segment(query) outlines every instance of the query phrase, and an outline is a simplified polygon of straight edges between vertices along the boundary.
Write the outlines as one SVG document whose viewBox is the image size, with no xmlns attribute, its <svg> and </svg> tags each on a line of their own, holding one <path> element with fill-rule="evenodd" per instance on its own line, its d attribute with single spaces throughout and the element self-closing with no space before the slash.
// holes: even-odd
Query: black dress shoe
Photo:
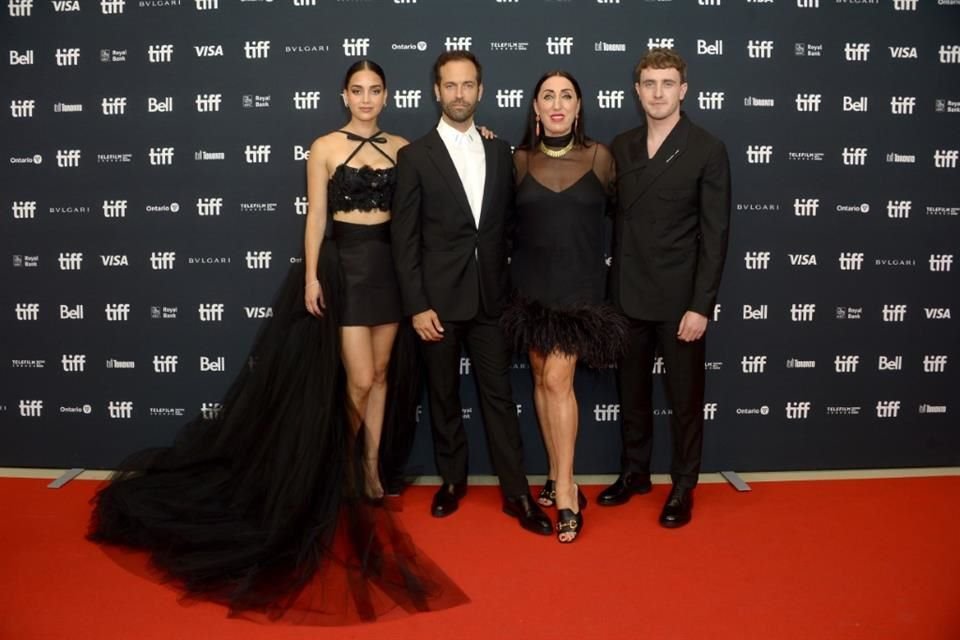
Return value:
<svg viewBox="0 0 960 640">
<path fill-rule="evenodd" d="M 527 493 L 516 497 L 503 499 L 503 512 L 518 519 L 522 527 L 530 531 L 543 535 L 551 535 L 553 530 L 552 522 Z"/>
<path fill-rule="evenodd" d="M 459 505 L 459 500 L 466 494 L 466 483 L 458 483 L 454 484 L 446 483 L 440 486 L 433 498 L 431 509 L 431 514 L 435 517 L 445 517 L 450 515 L 456 511 Z"/>
<path fill-rule="evenodd" d="M 680 527 L 688 523 L 692 519 L 693 497 L 693 489 L 674 485 L 663 508 L 659 520 L 660 525 L 667 528 L 675 528 Z"/>
<path fill-rule="evenodd" d="M 635 494 L 645 494 L 651 491 L 652 486 L 649 474 L 630 472 L 625 472 L 620 475 L 615 482 L 599 494 L 596 501 L 599 506 L 614 506 L 624 504 Z"/>
</svg>

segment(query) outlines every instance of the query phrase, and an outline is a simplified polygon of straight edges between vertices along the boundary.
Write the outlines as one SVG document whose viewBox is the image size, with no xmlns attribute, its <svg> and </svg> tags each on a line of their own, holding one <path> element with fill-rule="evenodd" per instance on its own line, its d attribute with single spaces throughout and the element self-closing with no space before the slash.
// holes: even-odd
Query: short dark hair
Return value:
<svg viewBox="0 0 960 640">
<path fill-rule="evenodd" d="M 353 75 L 360 71 L 367 70 L 371 71 L 379 76 L 385 89 L 386 84 L 385 74 L 381 66 L 372 60 L 366 59 L 360 59 L 354 63 L 347 69 L 344 80 L 343 88 L 348 89 Z"/>
<path fill-rule="evenodd" d="M 476 57 L 472 52 L 463 50 L 444 51 L 436 60 L 433 68 L 434 84 L 440 86 L 440 68 L 449 62 L 456 61 L 469 61 L 475 66 L 477 74 L 477 83 L 482 85 L 482 66 Z"/>
<path fill-rule="evenodd" d="M 635 82 L 639 83 L 642 70 L 649 68 L 656 69 L 665 69 L 674 68 L 678 70 L 682 83 L 687 82 L 687 65 L 683 58 L 674 49 L 664 48 L 652 48 L 643 55 L 635 68 L 634 74 Z"/>
</svg>

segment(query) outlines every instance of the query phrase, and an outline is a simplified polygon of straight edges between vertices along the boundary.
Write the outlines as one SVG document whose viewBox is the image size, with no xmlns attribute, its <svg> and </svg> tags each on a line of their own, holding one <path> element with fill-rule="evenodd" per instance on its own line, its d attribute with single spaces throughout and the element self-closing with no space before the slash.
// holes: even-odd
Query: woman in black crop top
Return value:
<svg viewBox="0 0 960 640">
<path fill-rule="evenodd" d="M 377 118 L 387 99 L 383 70 L 373 62 L 361 61 L 349 68 L 342 95 L 351 117 L 345 128 L 315 140 L 307 167 L 309 204 L 304 243 L 304 262 L 293 266 L 272 305 L 274 315 L 261 326 L 248 362 L 231 385 L 215 420 L 195 419 L 183 429 L 172 446 L 136 453 L 95 497 L 89 537 L 96 542 L 148 551 L 150 562 L 142 572 L 180 587 L 186 598 L 212 600 L 229 606 L 231 615 L 306 624 L 347 624 L 368 620 L 397 607 L 409 613 L 447 608 L 468 601 L 462 591 L 413 544 L 390 509 L 379 478 L 378 449 L 403 461 L 412 438 L 419 367 L 405 358 L 400 339 L 390 358 L 401 314 L 389 242 L 388 220 L 394 180 L 393 159 L 405 139 L 378 131 Z M 122 566 L 131 567 L 128 550 L 121 555 Z"/>
</svg>

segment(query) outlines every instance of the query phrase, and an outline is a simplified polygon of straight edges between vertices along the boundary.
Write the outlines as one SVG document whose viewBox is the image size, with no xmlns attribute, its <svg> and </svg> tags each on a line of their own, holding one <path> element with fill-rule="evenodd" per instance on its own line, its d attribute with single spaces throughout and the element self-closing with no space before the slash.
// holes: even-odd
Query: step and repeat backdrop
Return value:
<svg viewBox="0 0 960 640">
<path fill-rule="evenodd" d="M 535 80 L 547 69 L 569 69 L 583 84 L 587 132 L 602 143 L 642 121 L 631 78 L 635 62 L 649 46 L 675 47 L 690 63 L 686 115 L 727 142 L 734 184 L 731 244 L 720 299 L 708 336 L 705 468 L 759 470 L 960 464 L 957 259 L 960 248 L 960 0 L 5 0 L 0 26 L 3 60 L 0 75 L 0 243 L 2 247 L 0 465 L 110 467 L 132 449 L 171 442 L 179 426 L 195 415 L 216 416 L 219 398 L 242 365 L 259 323 L 270 320 L 273 292 L 298 256 L 306 207 L 305 160 L 312 139 L 347 121 L 339 93 L 345 70 L 355 59 L 368 56 L 385 67 L 390 95 L 382 127 L 412 139 L 426 133 L 439 119 L 430 76 L 432 61 L 446 49 L 470 49 L 484 64 L 484 93 L 477 119 L 514 144 L 520 139 Z M 583 370 L 576 379 L 580 413 L 579 472 L 616 472 L 618 464 L 620 417 L 614 370 Z M 531 473 L 545 470 L 526 361 L 518 358 L 512 375 Z M 464 419 L 471 436 L 473 474 L 489 471 L 469 356 L 462 358 Z M 434 473 L 425 406 L 410 469 Z M 669 408 L 658 388 L 657 468 L 667 468 Z"/>
</svg>

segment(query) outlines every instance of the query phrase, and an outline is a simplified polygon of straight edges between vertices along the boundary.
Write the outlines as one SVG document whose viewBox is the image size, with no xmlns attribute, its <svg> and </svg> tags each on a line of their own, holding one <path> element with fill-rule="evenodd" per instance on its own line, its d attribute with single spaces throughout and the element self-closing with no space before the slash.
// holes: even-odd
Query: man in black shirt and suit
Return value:
<svg viewBox="0 0 960 640">
<path fill-rule="evenodd" d="M 392 215 L 392 245 L 405 312 L 412 316 L 413 325 L 421 339 L 428 376 L 429 405 L 436 463 L 443 482 L 433 499 L 431 514 L 441 518 L 454 512 L 466 491 L 468 453 L 459 395 L 461 347 L 465 345 L 472 360 L 491 459 L 504 496 L 503 511 L 519 520 L 523 527 L 540 534 L 551 535 L 552 523 L 531 497 L 523 466 L 521 436 L 510 383 L 511 350 L 498 323 L 509 293 L 506 234 L 508 219 L 513 209 L 513 164 L 509 146 L 504 141 L 483 139 L 473 124 L 473 115 L 482 93 L 480 64 L 468 50 L 442 53 L 434 65 L 435 95 L 444 112 L 436 129 L 400 150 Z"/>
<path fill-rule="evenodd" d="M 690 521 L 702 456 L 705 347 L 705 332 L 714 308 L 727 248 L 730 210 L 729 163 L 724 143 L 691 122 L 679 108 L 687 90 L 685 61 L 671 49 L 652 49 L 641 59 L 635 71 L 635 88 L 645 113 L 645 124 L 619 135 L 611 145 L 617 165 L 617 205 L 611 285 L 613 302 L 631 319 L 631 347 L 619 367 L 623 446 L 620 478 L 600 494 L 597 503 L 607 506 L 622 504 L 634 494 L 650 492 L 650 466 L 653 434 L 652 371 L 657 345 L 663 353 L 667 395 L 671 408 L 672 453 L 671 472 L 673 487 L 659 518 L 663 527 L 680 527 Z"/>
</svg>

